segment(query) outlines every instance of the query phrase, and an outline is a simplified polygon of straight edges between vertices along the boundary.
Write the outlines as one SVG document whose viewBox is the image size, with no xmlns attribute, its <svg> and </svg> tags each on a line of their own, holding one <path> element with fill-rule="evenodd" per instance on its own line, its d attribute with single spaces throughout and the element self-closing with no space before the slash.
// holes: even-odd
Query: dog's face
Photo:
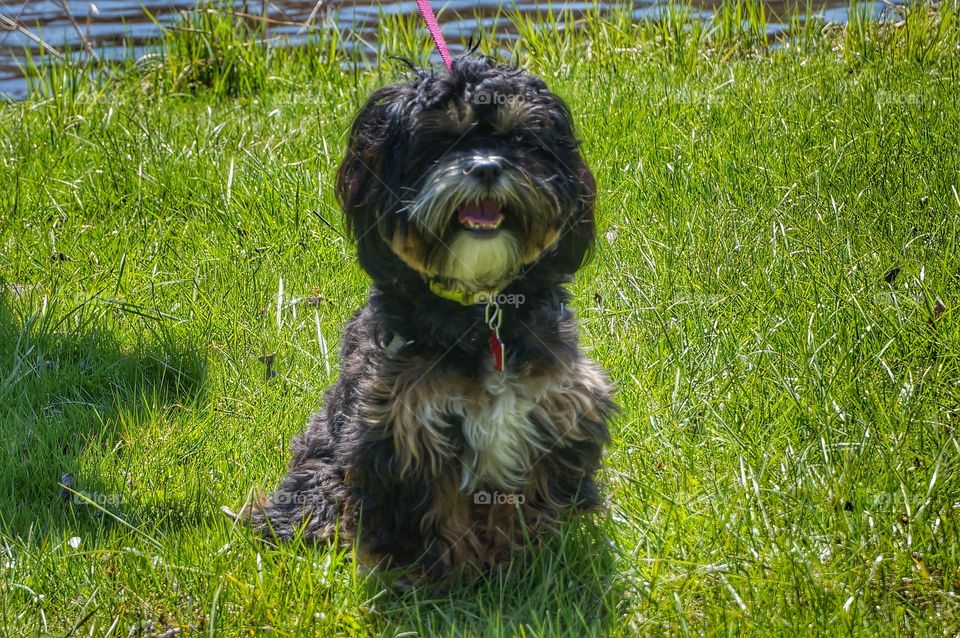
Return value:
<svg viewBox="0 0 960 638">
<path fill-rule="evenodd" d="M 580 155 L 568 108 L 537 78 L 482 57 L 470 56 L 456 60 L 450 71 L 416 73 L 412 81 L 376 91 L 354 121 L 346 157 L 339 171 L 337 191 L 364 267 L 377 281 L 388 282 L 412 273 L 472 292 L 504 287 L 526 265 L 535 263 L 563 275 L 578 269 L 593 241 L 594 181 Z"/>
</svg>

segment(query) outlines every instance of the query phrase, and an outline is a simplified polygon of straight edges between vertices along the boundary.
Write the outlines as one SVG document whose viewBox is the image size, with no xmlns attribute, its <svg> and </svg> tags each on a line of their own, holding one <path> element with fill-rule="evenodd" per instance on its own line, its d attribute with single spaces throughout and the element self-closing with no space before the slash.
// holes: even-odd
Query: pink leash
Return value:
<svg viewBox="0 0 960 638">
<path fill-rule="evenodd" d="M 438 51 L 446 67 L 451 68 L 452 63 L 449 51 L 446 43 L 444 39 L 429 0 L 417 0 L 417 4 L 420 12 L 426 24 Z"/>
</svg>

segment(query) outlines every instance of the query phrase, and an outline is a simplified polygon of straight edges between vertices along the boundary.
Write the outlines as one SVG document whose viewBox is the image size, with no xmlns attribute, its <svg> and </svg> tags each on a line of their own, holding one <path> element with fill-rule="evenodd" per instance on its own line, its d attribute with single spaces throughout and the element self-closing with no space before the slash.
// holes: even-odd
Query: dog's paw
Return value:
<svg viewBox="0 0 960 638">
<path fill-rule="evenodd" d="M 240 513 L 235 512 L 227 505 L 222 505 L 220 508 L 221 513 L 222 513 L 234 522 L 237 523 L 241 523 L 245 522 L 244 512 L 244 508 L 241 508 Z"/>
<path fill-rule="evenodd" d="M 266 522 L 265 508 L 267 507 L 267 500 L 262 494 L 256 493 L 250 495 L 240 508 L 236 513 L 229 505 L 221 505 L 220 512 L 237 524 L 248 526 L 258 531 L 262 530 Z"/>
</svg>

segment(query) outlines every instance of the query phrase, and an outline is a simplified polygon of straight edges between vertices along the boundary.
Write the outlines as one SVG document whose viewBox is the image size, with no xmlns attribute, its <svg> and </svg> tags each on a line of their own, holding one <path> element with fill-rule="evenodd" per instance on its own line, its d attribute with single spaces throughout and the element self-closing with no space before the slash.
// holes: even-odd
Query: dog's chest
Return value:
<svg viewBox="0 0 960 638">
<path fill-rule="evenodd" d="M 454 423 L 459 422 L 461 442 L 459 460 L 461 464 L 461 489 L 467 493 L 483 485 L 512 491 L 522 486 L 538 456 L 546 448 L 545 433 L 537 417 L 539 404 L 550 389 L 528 379 L 520 379 L 511 374 L 494 372 L 486 375 L 476 387 L 453 406 Z"/>
<path fill-rule="evenodd" d="M 462 490 L 467 493 L 480 488 L 510 491 L 522 489 L 529 481 L 536 464 L 555 448 L 573 444 L 589 436 L 582 423 L 602 423 L 602 403 L 611 393 L 609 384 L 601 370 L 587 359 L 578 359 L 569 364 L 537 374 L 489 369 L 479 377 L 467 378 L 427 362 L 398 366 L 370 378 L 370 384 L 360 389 L 364 398 L 361 408 L 364 421 L 386 429 L 392 435 L 399 473 L 418 472 L 435 475 L 455 472 Z"/>
</svg>

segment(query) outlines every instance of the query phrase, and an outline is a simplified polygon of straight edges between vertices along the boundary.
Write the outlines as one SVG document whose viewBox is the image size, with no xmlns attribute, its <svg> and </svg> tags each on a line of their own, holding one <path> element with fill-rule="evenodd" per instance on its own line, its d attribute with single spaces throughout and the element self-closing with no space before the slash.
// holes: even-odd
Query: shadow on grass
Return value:
<svg viewBox="0 0 960 638">
<path fill-rule="evenodd" d="M 382 579 L 373 576 L 368 583 L 369 594 L 386 625 L 385 635 L 457 636 L 462 635 L 536 635 L 549 634 L 579 636 L 606 635 L 613 629 L 618 617 L 617 607 L 624 598 L 617 577 L 616 549 L 608 537 L 607 526 L 613 524 L 608 520 L 582 518 L 567 524 L 560 537 L 528 550 L 499 572 L 480 580 L 467 580 L 439 586 L 422 586 L 403 593 L 385 587 Z"/>
<path fill-rule="evenodd" d="M 41 537 L 50 531 L 64 527 L 90 529 L 112 520 L 89 501 L 109 511 L 123 511 L 126 498 L 117 485 L 124 486 L 120 478 L 101 481 L 95 467 L 85 467 L 86 459 L 123 454 L 123 436 L 158 410 L 172 409 L 202 397 L 207 366 L 201 349 L 180 334 L 174 335 L 164 321 L 129 315 L 108 306 L 85 303 L 65 313 L 52 301 L 0 284 L 0 454 L 0 532 L 17 537 Z M 87 497 L 80 497 L 62 486 L 61 482 Z M 121 331 L 132 337 L 125 339 L 118 335 Z M 166 519 L 177 512 L 167 512 Z"/>
</svg>

